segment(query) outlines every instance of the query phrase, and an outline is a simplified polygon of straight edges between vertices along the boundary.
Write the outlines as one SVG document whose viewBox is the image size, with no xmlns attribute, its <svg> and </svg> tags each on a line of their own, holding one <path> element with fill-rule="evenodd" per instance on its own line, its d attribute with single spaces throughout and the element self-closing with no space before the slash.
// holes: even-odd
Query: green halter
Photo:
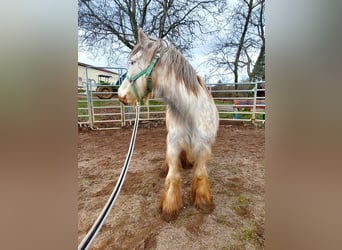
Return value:
<svg viewBox="0 0 342 250">
<path fill-rule="evenodd" d="M 131 88 L 134 95 L 139 102 L 140 102 L 142 98 L 152 91 L 152 84 L 151 73 L 154 67 L 161 56 L 167 49 L 168 48 L 160 48 L 156 53 L 148 67 L 141 71 L 137 74 L 132 77 L 126 75 L 127 80 L 131 83 Z M 135 81 L 143 75 L 144 75 L 147 80 L 147 87 L 146 91 L 142 97 L 140 98 L 137 91 L 135 84 Z"/>
</svg>

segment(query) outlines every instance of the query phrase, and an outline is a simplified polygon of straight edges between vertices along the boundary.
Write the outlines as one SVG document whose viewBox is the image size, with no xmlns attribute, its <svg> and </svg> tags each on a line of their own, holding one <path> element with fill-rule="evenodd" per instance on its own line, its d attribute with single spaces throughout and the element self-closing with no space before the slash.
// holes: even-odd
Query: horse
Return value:
<svg viewBox="0 0 342 250">
<path fill-rule="evenodd" d="M 190 202 L 200 211 L 204 213 L 211 213 L 215 207 L 210 188 L 206 166 L 207 162 L 211 156 L 211 148 L 216 138 L 219 122 L 217 109 L 212 97 L 208 91 L 203 80 L 180 52 L 173 46 L 165 46 L 162 40 L 149 37 L 139 28 L 138 33 L 138 41 L 130 53 L 127 75 L 118 91 L 119 100 L 124 104 L 133 104 L 149 98 L 151 95 L 163 98 L 167 105 L 166 117 L 167 137 L 167 144 L 166 157 L 161 170 L 166 176 L 163 190 L 160 199 L 160 210 L 162 218 L 167 221 L 176 219 L 183 206 L 181 190 L 181 182 L 180 167 L 187 168 L 193 168 L 193 176 L 190 197 Z"/>
</svg>

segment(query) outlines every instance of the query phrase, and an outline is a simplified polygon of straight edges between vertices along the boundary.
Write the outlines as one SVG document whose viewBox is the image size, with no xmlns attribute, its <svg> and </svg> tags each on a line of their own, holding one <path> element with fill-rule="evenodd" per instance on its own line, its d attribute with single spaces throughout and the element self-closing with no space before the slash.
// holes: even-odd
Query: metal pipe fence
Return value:
<svg viewBox="0 0 342 250">
<path fill-rule="evenodd" d="M 239 121 L 255 123 L 265 123 L 265 109 L 266 105 L 265 100 L 265 82 L 244 82 L 240 83 L 217 84 L 215 85 L 209 84 L 208 87 L 209 90 L 214 99 L 219 112 L 219 116 L 221 121 Z"/>
<path fill-rule="evenodd" d="M 212 95 L 218 109 L 220 121 L 242 122 L 259 123 L 265 123 L 265 82 L 247 82 L 245 83 L 213 84 L 207 85 L 209 91 Z M 79 88 L 78 95 L 78 126 L 88 126 L 92 129 L 97 130 L 114 129 L 118 129 L 133 123 L 135 119 L 135 113 L 134 106 L 126 106 L 119 102 L 117 92 L 118 91 L 106 92 L 106 94 L 112 94 L 111 99 L 100 99 L 98 96 L 99 92 L 93 90 L 95 89 L 88 80 L 86 86 L 87 87 Z M 140 121 L 151 121 L 165 123 L 167 105 L 159 98 L 149 99 L 149 101 L 140 107 Z"/>
</svg>

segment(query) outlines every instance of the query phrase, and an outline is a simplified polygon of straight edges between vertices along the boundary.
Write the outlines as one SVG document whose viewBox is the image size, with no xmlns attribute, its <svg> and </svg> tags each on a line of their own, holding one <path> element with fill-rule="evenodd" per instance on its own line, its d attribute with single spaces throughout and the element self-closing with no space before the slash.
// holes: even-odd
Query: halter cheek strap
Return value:
<svg viewBox="0 0 342 250">
<path fill-rule="evenodd" d="M 167 49 L 168 48 L 160 48 L 156 53 L 148 67 L 141 71 L 137 74 L 132 77 L 126 75 L 127 80 L 131 83 L 131 88 L 134 95 L 139 102 L 140 102 L 142 98 L 152 91 L 152 84 L 151 73 L 154 67 L 161 56 Z M 144 75 L 147 80 L 147 88 L 143 96 L 140 98 L 135 85 L 135 81 L 143 75 Z"/>
</svg>

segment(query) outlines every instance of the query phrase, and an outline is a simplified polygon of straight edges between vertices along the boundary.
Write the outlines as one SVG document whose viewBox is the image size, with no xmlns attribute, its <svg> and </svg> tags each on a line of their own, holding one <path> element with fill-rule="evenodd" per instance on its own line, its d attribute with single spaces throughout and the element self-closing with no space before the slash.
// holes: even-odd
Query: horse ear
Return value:
<svg viewBox="0 0 342 250">
<path fill-rule="evenodd" d="M 138 31 L 138 40 L 141 44 L 142 43 L 146 40 L 148 39 L 148 38 L 143 31 L 142 28 L 139 28 Z"/>
</svg>

